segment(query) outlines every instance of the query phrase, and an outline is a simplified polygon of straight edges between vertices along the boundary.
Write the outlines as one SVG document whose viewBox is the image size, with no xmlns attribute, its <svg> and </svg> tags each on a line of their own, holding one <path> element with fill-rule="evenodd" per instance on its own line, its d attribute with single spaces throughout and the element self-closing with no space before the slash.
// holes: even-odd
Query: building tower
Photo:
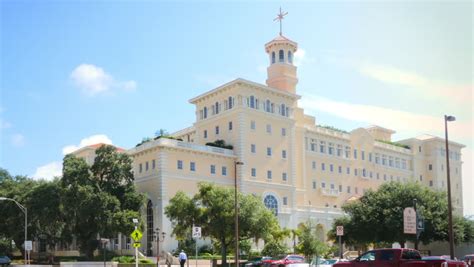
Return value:
<svg viewBox="0 0 474 267">
<path fill-rule="evenodd" d="M 292 93 L 296 93 L 296 85 L 298 81 L 297 76 L 297 67 L 293 64 L 294 54 L 297 50 L 297 43 L 289 39 L 282 35 L 281 25 L 283 17 L 288 13 L 282 14 L 281 9 L 280 8 L 280 13 L 276 19 L 280 21 L 280 34 L 271 41 L 265 44 L 265 50 L 269 55 L 270 65 L 267 69 L 267 78 L 266 82 L 269 87 L 278 89 Z"/>
</svg>

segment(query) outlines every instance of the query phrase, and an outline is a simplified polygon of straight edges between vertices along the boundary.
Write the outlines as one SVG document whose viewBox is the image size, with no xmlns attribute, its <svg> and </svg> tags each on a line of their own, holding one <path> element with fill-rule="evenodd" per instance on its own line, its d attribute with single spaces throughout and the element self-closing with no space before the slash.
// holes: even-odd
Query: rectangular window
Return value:
<svg viewBox="0 0 474 267">
<path fill-rule="evenodd" d="M 271 156 L 272 154 L 272 149 L 269 147 L 267 147 L 267 156 Z"/>
<path fill-rule="evenodd" d="M 143 170 L 142 163 L 140 163 L 139 166 L 139 172 L 140 174 Z"/>
<path fill-rule="evenodd" d="M 287 205 L 287 197 L 283 197 L 283 205 Z"/>
<path fill-rule="evenodd" d="M 312 169 L 315 170 L 316 168 L 316 162 L 314 161 L 312 161 Z"/>
<path fill-rule="evenodd" d="M 218 135 L 219 133 L 219 126 L 216 126 L 215 129 L 215 134 Z"/>
<path fill-rule="evenodd" d="M 310 147 L 311 151 L 315 151 L 316 149 L 316 144 L 312 143 L 311 142 Z"/>
<path fill-rule="evenodd" d="M 317 182 L 313 180 L 312 184 L 312 188 L 315 189 L 316 189 L 317 186 Z"/>
<path fill-rule="evenodd" d="M 375 156 L 375 163 L 378 164 L 380 163 L 380 158 L 378 153 L 376 153 Z"/>
<path fill-rule="evenodd" d="M 152 160 L 152 169 L 155 169 L 156 167 L 156 160 Z"/>
<path fill-rule="evenodd" d="M 338 173 L 342 173 L 342 166 L 338 166 Z"/>
<path fill-rule="evenodd" d="M 233 125 L 231 120 L 229 123 L 228 121 L 228 128 L 230 132 L 233 128 Z"/>
<path fill-rule="evenodd" d="M 394 161 L 392 156 L 390 156 L 389 159 L 389 165 L 390 167 L 394 167 Z"/>
<path fill-rule="evenodd" d="M 380 178 L 379 173 L 376 174 L 376 179 L 379 180 Z"/>
<path fill-rule="evenodd" d="M 429 186 L 432 187 L 433 185 L 433 181 L 429 181 Z"/>
<path fill-rule="evenodd" d="M 343 190 L 343 186 L 341 185 L 339 185 L 339 191 L 341 194 Z"/>
<path fill-rule="evenodd" d="M 361 160 L 365 160 L 365 151 L 361 151 Z"/>
<path fill-rule="evenodd" d="M 325 169 L 325 163 L 322 163 L 321 166 L 322 171 L 326 170 Z"/>
<path fill-rule="evenodd" d="M 287 156 L 286 151 L 287 150 L 282 150 L 282 158 L 285 159 L 286 159 Z"/>
<path fill-rule="evenodd" d="M 177 163 L 177 169 L 183 169 L 183 161 L 182 160 L 178 160 Z"/>
<path fill-rule="evenodd" d="M 255 144 L 251 144 L 251 153 L 256 153 L 256 145 Z"/>
<path fill-rule="evenodd" d="M 267 179 L 272 179 L 272 172 L 273 171 L 269 170 L 267 172 Z"/>
<path fill-rule="evenodd" d="M 149 169 L 149 164 L 148 160 L 145 164 L 145 170 L 148 171 Z"/>
<path fill-rule="evenodd" d="M 282 136 L 286 136 L 286 128 L 282 128 L 281 130 L 281 134 Z"/>
<path fill-rule="evenodd" d="M 327 187 L 326 186 L 325 182 L 321 182 L 321 187 L 323 188 Z"/>
<path fill-rule="evenodd" d="M 345 158 L 348 158 L 346 159 L 350 158 L 350 148 L 351 147 L 347 146 L 345 148 Z"/>
<path fill-rule="evenodd" d="M 349 186 L 347 186 L 347 193 L 351 193 L 351 187 Z"/>
<path fill-rule="evenodd" d="M 421 174 L 419 177 L 420 182 L 421 181 L 423 181 L 423 176 Z"/>
<path fill-rule="evenodd" d="M 342 156 L 342 145 L 337 145 L 337 156 L 340 157 Z"/>
<path fill-rule="evenodd" d="M 196 167 L 195 162 L 190 162 L 190 169 L 191 171 L 195 171 L 196 169 Z"/>
<path fill-rule="evenodd" d="M 369 153 L 369 162 L 372 162 L 372 153 Z"/>
<path fill-rule="evenodd" d="M 386 165 L 387 163 L 386 155 L 382 155 L 382 165 Z"/>
<path fill-rule="evenodd" d="M 334 153 L 334 145 L 333 143 L 329 143 L 328 146 L 328 153 L 329 155 L 333 155 Z"/>
<path fill-rule="evenodd" d="M 355 194 L 358 194 L 358 187 L 355 187 Z"/>
<path fill-rule="evenodd" d="M 357 176 L 358 174 L 358 169 L 354 168 L 354 175 Z"/>
<path fill-rule="evenodd" d="M 333 164 L 330 164 L 330 171 L 333 172 L 334 171 L 334 167 Z"/>
<path fill-rule="evenodd" d="M 350 167 L 347 167 L 346 170 L 346 174 L 348 174 L 349 176 L 350 172 Z"/>
<path fill-rule="evenodd" d="M 326 153 L 326 148 L 325 141 L 320 141 L 320 153 Z"/>
<path fill-rule="evenodd" d="M 335 185 L 333 184 L 331 184 L 330 187 L 333 191 L 335 189 Z"/>
<path fill-rule="evenodd" d="M 385 173 L 383 178 L 385 182 L 386 180 L 387 182 L 387 177 Z"/>
<path fill-rule="evenodd" d="M 207 138 L 207 130 L 204 130 L 203 134 L 204 138 Z"/>
<path fill-rule="evenodd" d="M 432 164 L 429 164 L 428 168 L 431 172 L 432 170 Z"/>
<path fill-rule="evenodd" d="M 288 173 L 284 172 L 282 174 L 282 179 L 283 181 L 287 181 L 287 174 Z"/>
<path fill-rule="evenodd" d="M 419 152 L 421 152 L 421 146 L 419 146 Z"/>
<path fill-rule="evenodd" d="M 271 124 L 267 124 L 266 127 L 266 132 L 270 134 L 272 133 L 272 129 Z"/>
<path fill-rule="evenodd" d="M 256 170 L 257 169 L 253 168 L 251 170 L 251 175 L 252 177 L 256 177 Z"/>
<path fill-rule="evenodd" d="M 257 129 L 256 128 L 256 124 L 255 121 L 252 120 L 250 124 L 250 128 L 253 130 Z"/>
<path fill-rule="evenodd" d="M 357 159 L 357 149 L 354 149 L 353 152 L 353 158 L 356 159 Z"/>
<path fill-rule="evenodd" d="M 225 176 L 227 175 L 227 167 L 223 166 L 222 169 L 222 175 Z"/>
<path fill-rule="evenodd" d="M 362 171 L 363 178 L 364 177 L 366 177 L 366 171 L 365 167 Z"/>
<path fill-rule="evenodd" d="M 215 165 L 210 165 L 210 172 L 211 174 L 215 174 L 216 170 L 215 169 Z"/>
</svg>

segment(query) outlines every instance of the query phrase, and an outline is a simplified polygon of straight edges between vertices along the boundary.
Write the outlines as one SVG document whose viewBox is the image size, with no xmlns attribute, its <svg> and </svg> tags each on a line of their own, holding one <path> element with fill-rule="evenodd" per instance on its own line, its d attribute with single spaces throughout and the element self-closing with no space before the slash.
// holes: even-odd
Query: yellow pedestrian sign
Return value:
<svg viewBox="0 0 474 267">
<path fill-rule="evenodd" d="M 141 247 L 141 243 L 137 242 L 134 242 L 133 245 L 134 248 L 138 248 Z"/>
<path fill-rule="evenodd" d="M 136 229 L 130 234 L 132 235 L 130 235 L 133 240 L 137 241 L 141 240 L 142 237 L 142 233 L 137 229 Z"/>
</svg>

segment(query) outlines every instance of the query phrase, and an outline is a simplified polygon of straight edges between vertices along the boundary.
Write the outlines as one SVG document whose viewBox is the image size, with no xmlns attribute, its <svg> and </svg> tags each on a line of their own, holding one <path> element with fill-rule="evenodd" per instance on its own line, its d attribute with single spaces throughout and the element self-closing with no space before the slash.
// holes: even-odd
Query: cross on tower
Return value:
<svg viewBox="0 0 474 267">
<path fill-rule="evenodd" d="M 285 17 L 288 13 L 289 12 L 284 12 L 283 14 L 281 7 L 280 8 L 280 12 L 274 20 L 274 21 L 279 20 L 280 24 L 280 37 L 282 34 L 282 20 L 284 19 L 284 15 Z"/>
</svg>

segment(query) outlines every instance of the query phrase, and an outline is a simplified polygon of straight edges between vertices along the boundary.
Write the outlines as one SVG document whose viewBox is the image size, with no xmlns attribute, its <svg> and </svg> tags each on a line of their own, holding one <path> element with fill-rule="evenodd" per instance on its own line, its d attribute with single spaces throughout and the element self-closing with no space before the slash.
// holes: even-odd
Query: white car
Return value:
<svg viewBox="0 0 474 267">
<path fill-rule="evenodd" d="M 326 260 L 322 262 L 318 265 L 316 266 L 321 267 L 331 267 L 335 264 L 341 262 L 346 262 L 349 260 L 343 259 L 330 259 Z"/>
</svg>

